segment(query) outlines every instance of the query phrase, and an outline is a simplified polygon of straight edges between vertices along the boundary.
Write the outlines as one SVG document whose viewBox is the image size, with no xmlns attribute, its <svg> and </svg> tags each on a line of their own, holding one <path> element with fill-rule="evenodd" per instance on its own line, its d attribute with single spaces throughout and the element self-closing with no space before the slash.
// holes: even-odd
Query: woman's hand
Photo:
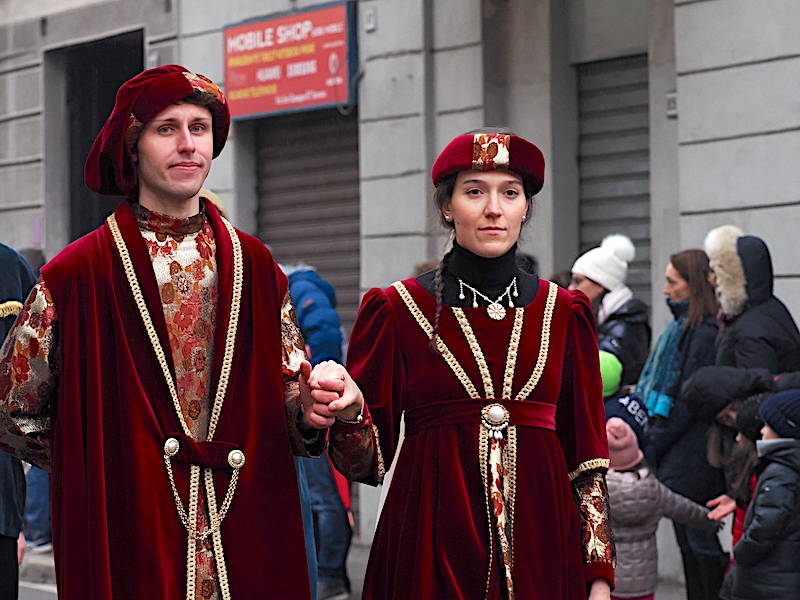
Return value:
<svg viewBox="0 0 800 600">
<path fill-rule="evenodd" d="M 732 513 L 733 513 L 736 508 L 736 501 L 728 495 L 724 494 L 707 502 L 706 506 L 713 509 L 708 513 L 707 518 L 714 520 L 720 520 Z"/>
<path fill-rule="evenodd" d="M 597 579 L 592 582 L 589 595 L 587 600 L 610 600 L 611 596 L 611 589 L 609 583 L 604 579 Z"/>
<path fill-rule="evenodd" d="M 304 361 L 300 368 L 300 385 L 301 405 L 306 423 L 311 427 L 318 429 L 324 429 L 330 427 L 334 422 L 336 417 L 346 420 L 354 420 L 361 414 L 364 400 L 361 391 L 343 366 L 333 361 L 325 361 L 316 365 L 313 369 L 308 361 Z"/>
</svg>

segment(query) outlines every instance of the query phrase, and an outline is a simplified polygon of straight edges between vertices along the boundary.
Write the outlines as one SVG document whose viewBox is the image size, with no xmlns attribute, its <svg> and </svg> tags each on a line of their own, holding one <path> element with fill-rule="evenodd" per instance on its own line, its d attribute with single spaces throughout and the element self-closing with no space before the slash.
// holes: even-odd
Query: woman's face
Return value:
<svg viewBox="0 0 800 600">
<path fill-rule="evenodd" d="M 522 180 L 519 176 L 511 172 L 501 170 L 481 171 L 469 170 L 458 174 L 450 201 L 442 210 L 445 219 L 454 224 L 456 241 L 464 248 L 480 256 L 487 258 L 494 258 L 505 254 L 518 240 L 522 224 L 526 217 L 528 202 L 525 196 Z"/>
<path fill-rule="evenodd" d="M 673 302 L 682 302 L 689 299 L 691 295 L 691 289 L 688 283 L 674 267 L 670 262 L 665 269 L 665 285 L 662 292 Z"/>
</svg>

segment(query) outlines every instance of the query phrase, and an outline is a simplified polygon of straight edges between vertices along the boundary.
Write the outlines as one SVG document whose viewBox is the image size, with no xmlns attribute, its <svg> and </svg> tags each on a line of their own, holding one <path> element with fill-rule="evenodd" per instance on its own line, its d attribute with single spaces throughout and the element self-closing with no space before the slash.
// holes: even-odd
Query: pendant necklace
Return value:
<svg viewBox="0 0 800 600">
<path fill-rule="evenodd" d="M 466 283 L 460 278 L 458 278 L 459 284 L 459 300 L 465 300 L 464 287 L 472 292 L 473 298 L 472 304 L 473 308 L 478 308 L 477 298 L 479 297 L 488 303 L 487 310 L 489 317 L 498 321 L 503 319 L 507 313 L 502 303 L 504 297 L 508 297 L 508 307 L 513 309 L 514 305 L 512 297 L 518 297 L 517 280 L 516 275 L 502 294 L 493 300 L 475 288 Z"/>
</svg>

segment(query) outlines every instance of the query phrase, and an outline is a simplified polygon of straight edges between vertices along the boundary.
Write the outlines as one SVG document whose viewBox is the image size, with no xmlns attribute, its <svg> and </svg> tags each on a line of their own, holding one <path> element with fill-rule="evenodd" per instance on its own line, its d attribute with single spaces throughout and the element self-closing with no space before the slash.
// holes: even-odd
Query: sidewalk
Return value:
<svg viewBox="0 0 800 600">
<path fill-rule="evenodd" d="M 20 578 L 24 583 L 34 584 L 30 587 L 41 587 L 36 584 L 55 584 L 55 574 L 52 554 L 42 554 L 40 555 L 27 555 L 21 568 Z M 369 551 L 367 546 L 353 544 L 348 557 L 348 572 L 350 576 L 353 592 L 350 600 L 360 600 Z M 656 594 L 658 600 L 685 600 L 685 594 L 683 586 L 679 584 L 667 581 L 661 581 Z M 53 597 L 49 594 L 40 596 L 28 596 L 32 600 L 39 597 L 44 598 Z"/>
<path fill-rule="evenodd" d="M 353 591 L 351 595 L 351 600 L 360 600 L 366 566 L 369 550 L 367 546 L 352 544 L 348 559 L 348 573 L 350 577 Z M 657 600 L 686 600 L 684 586 L 675 582 L 667 581 L 661 581 L 657 589 L 656 596 Z"/>
</svg>

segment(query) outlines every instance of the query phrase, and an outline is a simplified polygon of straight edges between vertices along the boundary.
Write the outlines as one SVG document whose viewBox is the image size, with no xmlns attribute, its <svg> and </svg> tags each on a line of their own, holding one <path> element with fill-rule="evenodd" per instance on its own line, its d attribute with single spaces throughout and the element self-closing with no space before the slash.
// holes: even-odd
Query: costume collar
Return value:
<svg viewBox="0 0 800 600">
<path fill-rule="evenodd" d="M 138 203 L 131 203 L 131 207 L 140 228 L 156 232 L 173 236 L 183 236 L 195 233 L 201 230 L 206 220 L 205 212 L 201 199 L 201 209 L 198 214 L 185 218 L 179 218 L 149 210 Z"/>
<path fill-rule="evenodd" d="M 462 247 L 454 240 L 453 245 L 453 251 L 447 263 L 447 270 L 454 276 L 476 287 L 482 291 L 491 290 L 507 286 L 511 280 L 517 273 L 517 269 L 515 260 L 516 256 L 517 245 L 515 244 L 502 256 L 494 258 L 488 258 L 482 257 Z"/>
</svg>

